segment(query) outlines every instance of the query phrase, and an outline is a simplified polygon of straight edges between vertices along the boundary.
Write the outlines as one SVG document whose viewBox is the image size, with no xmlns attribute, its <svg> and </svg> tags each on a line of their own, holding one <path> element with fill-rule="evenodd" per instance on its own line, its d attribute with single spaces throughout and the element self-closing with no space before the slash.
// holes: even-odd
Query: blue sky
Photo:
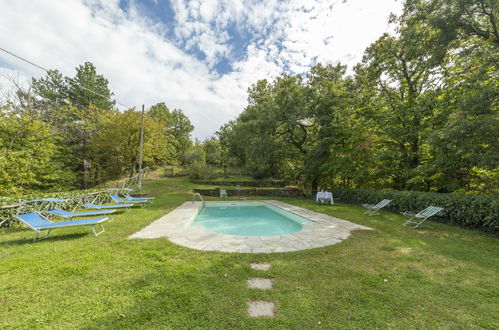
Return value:
<svg viewBox="0 0 499 330">
<path fill-rule="evenodd" d="M 361 60 L 365 48 L 383 33 L 392 30 L 387 21 L 390 12 L 400 13 L 402 2 L 395 0 L 264 0 L 43 0 L 1 0 L 0 11 L 4 14 L 0 28 L 0 45 L 45 67 L 60 70 L 64 75 L 73 76 L 75 66 L 90 60 L 108 80 L 117 100 L 122 103 L 139 108 L 143 103 L 147 106 L 164 101 L 169 107 L 182 109 L 196 126 L 193 136 L 203 139 L 214 133 L 221 125 L 237 116 L 245 108 L 248 88 L 259 79 L 271 79 L 284 72 L 295 74 L 305 73 L 310 67 L 318 62 L 334 64 L 340 62 L 351 67 Z M 0 52 L 0 89 L 9 89 L 12 76 L 28 81 L 31 76 L 42 76 L 43 72 Z"/>
<path fill-rule="evenodd" d="M 173 22 L 180 23 L 177 14 L 180 4 L 169 0 L 147 1 L 119 0 L 119 8 L 128 14 L 137 14 L 146 17 L 157 24 L 166 26 L 162 33 L 164 38 L 172 42 L 187 54 L 194 56 L 200 61 L 205 62 L 209 60 L 210 68 L 215 74 L 222 75 L 229 73 L 233 70 L 232 64 L 244 58 L 247 46 L 252 43 L 261 43 L 272 27 L 277 18 L 273 18 L 266 25 L 255 28 L 245 22 L 241 25 L 241 20 L 233 18 L 225 19 L 221 22 L 214 19 L 210 20 L 202 13 L 203 7 L 211 1 L 199 1 L 199 8 L 193 9 L 197 6 L 192 6 L 184 22 L 195 23 L 204 22 L 198 28 L 187 34 L 179 33 L 181 25 L 173 26 Z M 212 47 L 205 47 L 199 41 L 207 31 L 214 31 L 218 35 L 223 35 L 221 42 L 225 48 L 216 53 L 216 57 L 211 56 Z M 225 11 L 231 2 L 212 1 L 218 5 L 217 11 Z M 193 43 L 191 39 L 199 39 Z M 192 0 L 191 4 L 197 2 Z"/>
</svg>

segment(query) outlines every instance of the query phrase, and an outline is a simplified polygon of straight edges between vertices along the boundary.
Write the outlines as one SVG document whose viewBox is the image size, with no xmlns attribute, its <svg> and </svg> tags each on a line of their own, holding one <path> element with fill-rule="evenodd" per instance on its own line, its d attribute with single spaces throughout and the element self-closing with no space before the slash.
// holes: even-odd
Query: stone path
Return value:
<svg viewBox="0 0 499 330">
<path fill-rule="evenodd" d="M 171 241 L 180 245 L 199 250 L 210 250 L 226 252 L 257 253 L 290 252 L 336 244 L 349 237 L 353 230 L 370 230 L 370 228 L 324 214 L 278 201 L 263 201 L 311 220 L 310 222 L 304 224 L 301 231 L 289 234 L 274 236 L 242 236 L 223 234 L 210 231 L 200 226 L 194 227 L 190 225 L 202 206 L 202 202 L 187 202 L 152 223 L 140 231 L 130 236 L 131 239 L 148 239 L 166 237 Z"/>
<path fill-rule="evenodd" d="M 274 305 L 272 302 L 260 301 L 255 301 L 251 302 L 248 302 L 248 312 L 249 316 L 254 317 L 273 317 L 274 315 Z"/>
<path fill-rule="evenodd" d="M 249 288 L 259 289 L 263 290 L 267 290 L 272 289 L 272 281 L 271 279 L 259 278 L 252 278 L 247 281 L 247 283 Z"/>
<path fill-rule="evenodd" d="M 275 313 L 275 307 L 273 302 L 263 301 L 248 301 L 248 315 L 252 317 L 273 317 Z M 248 287 L 254 289 L 267 290 L 272 289 L 272 280 L 263 278 L 252 278 L 247 281 Z M 261 271 L 266 271 L 270 270 L 271 265 L 266 263 L 260 264 L 253 263 L 249 265 L 252 267 L 250 268 Z"/>
<path fill-rule="evenodd" d="M 271 265 L 267 263 L 251 263 L 250 266 L 252 269 L 257 270 L 261 270 L 265 271 L 270 270 Z"/>
</svg>

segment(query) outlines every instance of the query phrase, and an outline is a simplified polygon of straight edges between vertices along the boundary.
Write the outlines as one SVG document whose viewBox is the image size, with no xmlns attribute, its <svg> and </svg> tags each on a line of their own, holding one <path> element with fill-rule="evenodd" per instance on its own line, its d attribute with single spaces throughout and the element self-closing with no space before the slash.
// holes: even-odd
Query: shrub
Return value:
<svg viewBox="0 0 499 330">
<path fill-rule="evenodd" d="M 188 168 L 189 176 L 192 179 L 198 180 L 208 178 L 212 173 L 212 169 L 207 166 L 197 163 L 193 163 L 195 164 L 191 164 Z"/>
<path fill-rule="evenodd" d="M 197 147 L 193 147 L 184 154 L 183 159 L 184 163 L 188 165 L 196 165 L 194 164 L 200 165 L 204 165 L 206 161 L 206 156 L 204 152 L 201 148 Z"/>
<path fill-rule="evenodd" d="M 417 212 L 431 205 L 445 208 L 438 217 L 442 222 L 464 226 L 490 232 L 497 233 L 499 226 L 499 195 L 451 194 L 410 191 L 382 190 L 368 189 L 332 189 L 333 195 L 338 198 L 347 202 L 358 203 L 376 203 L 383 199 L 391 199 L 392 201 L 389 207 L 397 211 L 410 211 Z"/>
</svg>

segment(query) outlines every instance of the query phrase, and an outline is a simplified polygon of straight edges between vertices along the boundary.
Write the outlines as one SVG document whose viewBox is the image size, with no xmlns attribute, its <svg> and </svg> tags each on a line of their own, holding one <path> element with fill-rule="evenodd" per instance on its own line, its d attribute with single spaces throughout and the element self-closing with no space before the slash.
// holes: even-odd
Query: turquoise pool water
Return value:
<svg viewBox="0 0 499 330">
<path fill-rule="evenodd" d="M 211 204 L 207 203 L 202 209 L 192 223 L 192 226 L 202 226 L 211 231 L 226 234 L 246 236 L 273 236 L 297 232 L 302 229 L 302 224 L 310 221 L 306 219 L 266 203 L 215 203 Z"/>
</svg>

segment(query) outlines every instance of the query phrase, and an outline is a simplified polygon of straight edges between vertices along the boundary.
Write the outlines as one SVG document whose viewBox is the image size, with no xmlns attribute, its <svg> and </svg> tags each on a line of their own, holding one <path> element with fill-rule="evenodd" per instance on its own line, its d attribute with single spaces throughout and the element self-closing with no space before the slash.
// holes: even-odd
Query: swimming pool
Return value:
<svg viewBox="0 0 499 330">
<path fill-rule="evenodd" d="M 306 223 L 311 221 L 302 217 L 279 208 L 268 203 L 258 202 L 229 202 L 227 203 L 209 203 L 204 206 L 193 221 L 191 226 L 201 226 L 211 231 L 226 234 L 245 236 L 274 236 L 299 232 L 302 228 L 302 224 Z"/>
</svg>

